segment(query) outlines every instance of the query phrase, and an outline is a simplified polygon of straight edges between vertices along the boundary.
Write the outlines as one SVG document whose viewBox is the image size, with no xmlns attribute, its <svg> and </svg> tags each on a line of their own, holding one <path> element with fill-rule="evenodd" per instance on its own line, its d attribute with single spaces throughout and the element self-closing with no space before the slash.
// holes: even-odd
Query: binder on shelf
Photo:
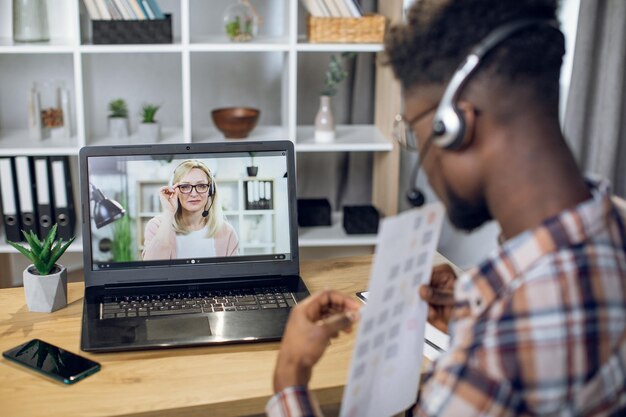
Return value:
<svg viewBox="0 0 626 417">
<path fill-rule="evenodd" d="M 50 156 L 50 171 L 52 179 L 52 193 L 54 208 L 55 221 L 58 226 L 57 233 L 58 237 L 67 240 L 74 236 L 75 225 L 76 221 L 76 215 L 73 200 L 73 190 L 69 164 L 69 158 L 66 156 Z"/>
<path fill-rule="evenodd" d="M 270 210 L 273 208 L 272 189 L 272 181 L 249 180 L 244 182 L 245 198 L 245 210 Z"/>
<path fill-rule="evenodd" d="M 13 158 L 9 157 L 0 157 L 0 201 L 2 208 L 2 215 L 6 240 L 15 241 L 21 241 L 19 214 L 19 205 L 17 193 L 17 186 L 15 172 L 15 168 Z"/>
<path fill-rule="evenodd" d="M 39 236 L 35 198 L 35 184 L 31 169 L 30 157 L 26 156 L 14 156 L 17 184 L 17 191 L 20 210 L 20 219 L 21 229 L 25 232 L 32 232 Z M 21 240 L 24 240 L 23 235 Z"/>
<path fill-rule="evenodd" d="M 38 226 L 41 238 L 45 237 L 50 230 L 53 224 L 54 215 L 51 195 L 51 188 L 50 173 L 48 159 L 46 156 L 35 156 L 33 159 L 34 174 L 36 187 L 36 195 L 38 219 Z"/>
</svg>

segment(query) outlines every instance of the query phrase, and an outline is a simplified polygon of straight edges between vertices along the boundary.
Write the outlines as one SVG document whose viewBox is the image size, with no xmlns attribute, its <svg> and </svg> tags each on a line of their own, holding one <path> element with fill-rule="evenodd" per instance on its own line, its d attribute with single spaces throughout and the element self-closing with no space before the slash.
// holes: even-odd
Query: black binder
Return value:
<svg viewBox="0 0 626 417">
<path fill-rule="evenodd" d="M 33 156 L 33 170 L 36 187 L 36 195 L 38 219 L 38 226 L 42 240 L 47 235 L 54 223 L 54 214 L 52 201 L 50 171 L 48 157 L 44 156 Z"/>
<path fill-rule="evenodd" d="M 57 236 L 65 240 L 69 240 L 74 234 L 76 220 L 76 216 L 73 198 L 73 190 L 68 156 L 50 156 L 50 172 L 52 181 L 52 185 L 55 221 L 58 225 Z"/>
<path fill-rule="evenodd" d="M 20 211 L 18 197 L 16 192 L 17 188 L 14 160 L 10 157 L 0 157 L 0 197 L 2 208 L 2 215 L 5 235 L 7 240 L 16 242 L 21 240 L 19 215 Z"/>
<path fill-rule="evenodd" d="M 25 232 L 32 232 L 39 236 L 38 230 L 35 194 L 35 183 L 31 169 L 31 162 L 29 156 L 16 156 L 14 158 L 17 183 L 17 189 L 20 211 L 20 219 L 21 229 Z M 26 240 L 21 235 L 21 241 Z"/>
</svg>

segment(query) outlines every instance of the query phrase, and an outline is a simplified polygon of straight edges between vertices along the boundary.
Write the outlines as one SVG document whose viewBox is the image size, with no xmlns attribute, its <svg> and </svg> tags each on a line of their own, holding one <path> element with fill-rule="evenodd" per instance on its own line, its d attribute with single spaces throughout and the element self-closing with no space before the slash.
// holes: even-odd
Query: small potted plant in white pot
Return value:
<svg viewBox="0 0 626 417">
<path fill-rule="evenodd" d="M 25 256 L 33 263 L 24 270 L 23 277 L 24 290 L 28 308 L 33 312 L 52 312 L 67 306 L 67 271 L 65 267 L 56 263 L 61 256 L 73 241 L 74 237 L 65 243 L 62 238 L 55 241 L 57 227 L 56 223 L 42 242 L 33 232 L 23 232 L 30 249 L 11 241 L 7 242 Z"/>
<path fill-rule="evenodd" d="M 161 128 L 159 122 L 155 120 L 155 116 L 160 107 L 159 105 L 145 104 L 142 108 L 141 114 L 142 120 L 139 125 L 138 134 L 139 138 L 144 140 L 156 142 L 160 139 Z"/>
<path fill-rule="evenodd" d="M 128 115 L 128 109 L 124 99 L 118 98 L 109 102 L 108 108 L 110 113 L 108 118 L 109 136 L 113 138 L 124 138 L 129 136 Z"/>
</svg>

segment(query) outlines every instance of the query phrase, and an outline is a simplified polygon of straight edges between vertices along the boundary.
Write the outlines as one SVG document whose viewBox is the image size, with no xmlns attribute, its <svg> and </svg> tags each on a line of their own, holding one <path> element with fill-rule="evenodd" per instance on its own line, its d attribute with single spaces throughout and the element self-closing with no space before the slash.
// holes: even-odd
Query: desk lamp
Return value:
<svg viewBox="0 0 626 417">
<path fill-rule="evenodd" d="M 125 215 L 126 211 L 121 204 L 114 200 L 108 198 L 96 187 L 90 183 L 91 198 L 94 202 L 94 208 L 93 215 L 97 230 L 110 223 L 121 218 Z"/>
</svg>

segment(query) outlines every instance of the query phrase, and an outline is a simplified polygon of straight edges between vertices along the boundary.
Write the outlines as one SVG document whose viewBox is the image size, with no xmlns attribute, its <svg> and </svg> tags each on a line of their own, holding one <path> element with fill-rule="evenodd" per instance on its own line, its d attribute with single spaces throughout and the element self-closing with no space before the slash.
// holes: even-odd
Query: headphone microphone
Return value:
<svg viewBox="0 0 626 417">
<path fill-rule="evenodd" d="M 414 207 L 420 207 L 424 205 L 426 200 L 424 193 L 417 187 L 417 180 L 420 167 L 421 169 L 422 162 L 430 147 L 433 142 L 435 136 L 434 132 L 428 139 L 423 149 L 419 154 L 417 163 L 415 165 L 411 174 L 410 181 L 411 187 L 407 193 L 406 197 L 409 203 Z"/>
<path fill-rule="evenodd" d="M 462 112 L 456 105 L 461 92 L 471 76 L 475 73 L 485 55 L 515 33 L 532 26 L 543 26 L 552 28 L 560 32 L 557 21 L 544 19 L 520 19 L 498 27 L 491 32 L 477 45 L 471 51 L 452 76 L 445 89 L 441 100 L 437 108 L 432 125 L 432 132 L 420 153 L 416 164 L 411 175 L 411 187 L 406 196 L 409 203 L 415 207 L 421 207 L 425 202 L 425 196 L 417 187 L 416 182 L 419 169 L 429 148 L 432 143 L 445 150 L 457 150 L 463 147 L 465 134 L 465 120 Z"/>
</svg>

